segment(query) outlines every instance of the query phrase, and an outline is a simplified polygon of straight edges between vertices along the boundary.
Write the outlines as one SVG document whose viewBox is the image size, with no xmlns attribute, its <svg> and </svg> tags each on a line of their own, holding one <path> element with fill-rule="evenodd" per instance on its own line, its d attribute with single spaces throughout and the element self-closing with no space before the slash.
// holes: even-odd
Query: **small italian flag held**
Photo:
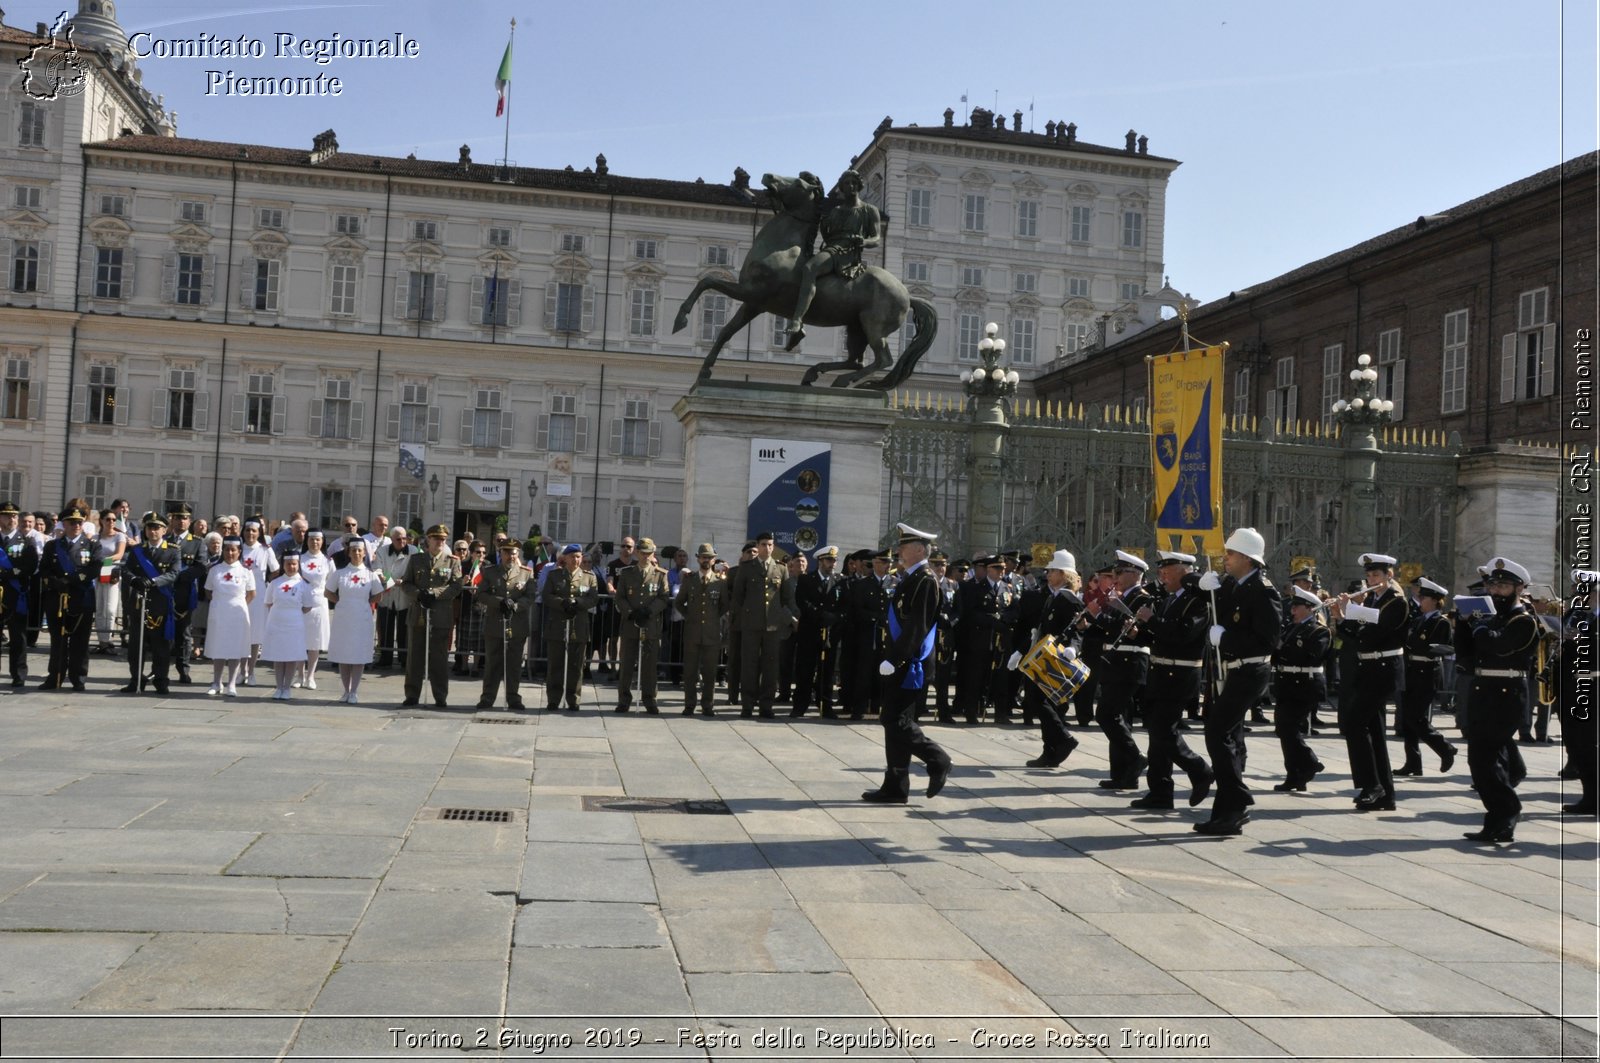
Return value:
<svg viewBox="0 0 1600 1063">
<path fill-rule="evenodd" d="M 505 109 L 511 75 L 512 51 L 512 44 L 509 40 L 495 79 L 495 85 L 497 93 L 497 100 L 496 117 L 503 115 Z"/>
</svg>

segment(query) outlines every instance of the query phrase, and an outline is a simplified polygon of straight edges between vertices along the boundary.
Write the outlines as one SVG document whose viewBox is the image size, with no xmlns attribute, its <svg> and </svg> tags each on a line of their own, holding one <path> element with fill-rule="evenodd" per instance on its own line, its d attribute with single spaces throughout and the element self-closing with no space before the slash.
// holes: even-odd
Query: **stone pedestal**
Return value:
<svg viewBox="0 0 1600 1063">
<path fill-rule="evenodd" d="M 831 469 L 827 495 L 827 541 L 851 549 L 880 544 L 886 531 L 879 525 L 884 474 L 883 445 L 892 416 L 884 392 L 739 382 L 704 381 L 696 384 L 672 409 L 685 428 L 686 463 L 681 541 L 690 550 L 708 539 L 731 564 L 736 562 L 738 548 L 754 530 L 746 527 L 752 438 L 774 438 L 830 444 Z"/>
<path fill-rule="evenodd" d="M 1461 492 L 1456 527 L 1456 590 L 1477 578 L 1476 567 L 1498 554 L 1525 565 L 1534 583 L 1564 585 L 1556 580 L 1555 564 L 1560 482 L 1564 466 L 1556 451 L 1505 445 L 1471 449 L 1460 457 L 1457 483 Z"/>
</svg>

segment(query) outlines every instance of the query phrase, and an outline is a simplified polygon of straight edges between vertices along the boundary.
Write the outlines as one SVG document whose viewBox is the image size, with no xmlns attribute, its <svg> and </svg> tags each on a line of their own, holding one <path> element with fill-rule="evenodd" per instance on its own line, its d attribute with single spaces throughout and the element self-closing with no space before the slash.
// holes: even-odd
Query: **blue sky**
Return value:
<svg viewBox="0 0 1600 1063">
<path fill-rule="evenodd" d="M 1262 0 L 1151 0 L 1137 5 L 1051 0 L 807 2 L 780 4 L 592 2 L 274 4 L 270 2 L 120 0 L 121 24 L 163 39 L 242 34 L 265 42 L 265 60 L 144 58 L 144 83 L 177 110 L 183 136 L 309 147 L 313 134 L 331 126 L 345 150 L 451 159 L 464 141 L 479 162 L 500 158 L 504 125 L 494 117 L 494 80 L 512 16 L 517 17 L 509 157 L 524 166 L 584 167 L 603 151 L 614 174 L 726 182 L 737 165 L 753 172 L 837 171 L 867 144 L 879 120 L 937 125 L 945 108 L 977 105 L 1032 112 L 1036 129 L 1053 119 L 1076 122 L 1081 140 L 1118 147 L 1130 127 L 1149 137 L 1150 152 L 1183 161 L 1169 185 L 1166 261 L 1174 285 L 1203 299 L 1218 297 L 1596 148 L 1596 4 L 1589 0 L 1350 0 L 1336 5 Z M 271 54 L 279 31 L 305 37 L 410 35 L 421 49 L 414 60 L 341 59 L 324 66 Z M 205 95 L 209 68 L 251 76 L 328 74 L 343 80 L 342 96 L 293 100 Z M 14 25 L 53 17 L 12 4 Z"/>
</svg>

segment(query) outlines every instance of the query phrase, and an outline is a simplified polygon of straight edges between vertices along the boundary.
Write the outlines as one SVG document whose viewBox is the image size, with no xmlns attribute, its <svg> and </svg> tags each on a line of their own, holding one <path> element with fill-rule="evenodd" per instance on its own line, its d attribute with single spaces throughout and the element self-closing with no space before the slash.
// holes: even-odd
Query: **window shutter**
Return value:
<svg viewBox="0 0 1600 1063">
<path fill-rule="evenodd" d="M 348 438 L 352 440 L 359 440 L 363 438 L 364 431 L 365 405 L 364 400 L 351 401 L 350 408 L 349 433 Z"/>
<path fill-rule="evenodd" d="M 209 413 L 209 403 L 210 395 L 208 391 L 201 390 L 196 392 L 194 399 L 194 410 L 193 427 L 196 432 L 203 432 L 208 429 Z"/>
<path fill-rule="evenodd" d="M 557 282 L 552 281 L 546 284 L 545 317 L 545 331 L 550 332 L 555 332 L 558 304 L 558 292 L 559 286 Z"/>
<path fill-rule="evenodd" d="M 1287 390 L 1285 420 L 1291 424 L 1298 419 L 1298 385 L 1290 385 Z"/>
<path fill-rule="evenodd" d="M 513 279 L 501 282 L 505 287 L 507 304 L 507 328 L 514 329 L 520 327 L 520 317 L 521 285 L 520 280 Z"/>
<path fill-rule="evenodd" d="M 1391 400 L 1395 407 L 1392 413 L 1392 420 L 1398 423 L 1404 416 L 1405 392 L 1405 377 L 1406 363 L 1405 359 L 1400 359 L 1393 363 L 1392 392 Z"/>
<path fill-rule="evenodd" d="M 153 394 L 152 426 L 159 430 L 167 428 L 170 399 L 170 392 L 167 388 L 157 387 Z"/>
<path fill-rule="evenodd" d="M 307 431 L 310 438 L 315 439 L 322 437 L 322 425 L 324 400 L 319 398 L 311 401 L 309 405 L 309 410 Z"/>
<path fill-rule="evenodd" d="M 485 278 L 481 276 L 473 276 L 471 280 L 471 290 L 469 308 L 469 323 L 474 325 L 487 324 L 484 312 Z"/>
<path fill-rule="evenodd" d="M 1267 397 L 1265 423 L 1275 427 L 1284 418 L 1279 408 L 1279 390 L 1272 389 L 1267 392 Z"/>
<path fill-rule="evenodd" d="M 241 306 L 246 309 L 254 309 L 254 301 L 257 259 L 248 255 L 243 261 L 242 267 L 239 296 Z"/>
<path fill-rule="evenodd" d="M 409 279 L 411 274 L 407 271 L 400 271 L 396 274 L 395 293 L 396 300 L 395 309 L 395 314 L 398 320 L 408 320 Z"/>
<path fill-rule="evenodd" d="M 132 300 L 135 296 L 135 264 L 137 260 L 134 248 L 131 244 L 124 249 L 122 272 L 121 298 L 125 300 Z M 93 275 L 92 271 L 89 275 L 91 286 Z"/>
<path fill-rule="evenodd" d="M 1554 323 L 1544 325 L 1543 330 L 1539 372 L 1539 393 L 1541 397 L 1553 394 L 1555 363 L 1557 359 L 1556 348 L 1556 327 Z"/>
<path fill-rule="evenodd" d="M 70 419 L 72 423 L 84 423 L 87 419 L 87 388 L 83 385 L 74 385 L 71 390 Z"/>
<path fill-rule="evenodd" d="M 610 424 L 610 455 L 620 455 L 622 448 L 623 422 L 620 418 L 613 418 Z"/>
<path fill-rule="evenodd" d="M 26 409 L 26 418 L 31 421 L 39 419 L 43 400 L 44 386 L 43 382 L 36 382 L 29 388 L 29 397 Z"/>
<path fill-rule="evenodd" d="M 203 263 L 203 272 L 200 299 L 202 306 L 211 306 L 214 294 L 214 284 L 216 276 L 216 255 L 205 255 Z"/>
<path fill-rule="evenodd" d="M 443 273 L 434 273 L 434 288 L 431 314 L 429 320 L 433 322 L 441 322 L 445 320 L 448 285 L 448 276 Z"/>
<path fill-rule="evenodd" d="M 172 304 L 176 302 L 176 294 L 178 257 L 176 252 L 168 252 L 163 255 L 163 267 L 161 287 L 161 298 L 164 303 Z"/>
<path fill-rule="evenodd" d="M 581 330 L 587 333 L 594 329 L 594 287 L 590 285 L 583 285 Z"/>
<path fill-rule="evenodd" d="M 428 413 L 427 439 L 428 443 L 438 443 L 441 438 L 441 409 L 437 406 L 429 406 Z"/>
<path fill-rule="evenodd" d="M 475 410 L 469 405 L 463 409 L 460 416 L 458 441 L 461 446 L 470 447 L 472 443 Z"/>
<path fill-rule="evenodd" d="M 245 432 L 246 408 L 246 395 L 241 392 L 237 392 L 232 396 L 230 418 L 230 430 L 237 433 Z"/>
<path fill-rule="evenodd" d="M 279 436 L 284 434 L 286 424 L 287 404 L 285 396 L 280 393 L 273 395 L 272 402 L 271 427 L 271 434 Z"/>
<path fill-rule="evenodd" d="M 501 412 L 500 427 L 500 448 L 509 450 L 514 444 L 514 417 L 509 409 Z"/>
<path fill-rule="evenodd" d="M 319 487 L 313 487 L 310 492 L 309 515 L 312 522 L 312 527 L 322 527 L 321 518 L 323 507 L 323 489 Z"/>
<path fill-rule="evenodd" d="M 399 403 L 389 403 L 386 409 L 386 425 L 385 434 L 387 439 L 391 441 L 397 440 L 400 433 L 400 424 L 401 408 Z"/>
<path fill-rule="evenodd" d="M 52 256 L 52 244 L 48 242 L 40 242 L 39 250 L 38 270 L 36 292 L 45 293 L 49 291 L 50 283 Z"/>
<path fill-rule="evenodd" d="M 535 450 L 545 451 L 549 450 L 549 414 L 539 414 L 536 419 L 536 431 Z"/>
<path fill-rule="evenodd" d="M 130 389 L 126 387 L 116 387 L 113 393 L 114 408 L 113 413 L 113 424 L 117 426 L 126 426 L 129 422 Z"/>
<path fill-rule="evenodd" d="M 656 421 L 651 421 L 649 427 L 648 456 L 654 458 L 660 455 L 662 447 L 662 425 Z"/>
<path fill-rule="evenodd" d="M 1517 397 L 1516 387 L 1517 379 L 1516 367 L 1517 355 L 1517 333 L 1509 333 L 1502 336 L 1502 346 L 1500 372 L 1500 402 L 1514 402 Z"/>
<path fill-rule="evenodd" d="M 575 417 L 574 444 L 574 453 L 586 453 L 588 449 L 588 417 Z"/>
</svg>

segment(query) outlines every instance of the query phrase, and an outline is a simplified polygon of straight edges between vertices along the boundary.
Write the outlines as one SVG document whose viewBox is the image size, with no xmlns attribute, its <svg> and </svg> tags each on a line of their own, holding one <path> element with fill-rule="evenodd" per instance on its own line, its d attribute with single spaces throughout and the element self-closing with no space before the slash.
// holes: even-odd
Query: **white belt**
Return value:
<svg viewBox="0 0 1600 1063">
<path fill-rule="evenodd" d="M 1408 654 L 1407 659 L 1412 661 L 1425 662 L 1431 662 L 1437 660 L 1446 660 L 1453 659 L 1454 655 L 1446 655 L 1435 657 L 1431 655 L 1417 654 Z"/>
<path fill-rule="evenodd" d="M 1112 652 L 1150 654 L 1150 648 L 1143 646 L 1119 646 L 1110 648 Z"/>
<path fill-rule="evenodd" d="M 1322 674 L 1324 668 L 1315 666 L 1278 666 L 1277 670 L 1279 673 L 1296 674 Z"/>
<path fill-rule="evenodd" d="M 1474 675 L 1480 677 L 1505 678 L 1527 678 L 1528 672 L 1521 670 L 1497 669 L 1477 669 Z"/>
<path fill-rule="evenodd" d="M 1404 650 L 1400 648 L 1395 649 L 1364 653 L 1358 653 L 1358 659 L 1368 661 L 1403 656 Z"/>
<path fill-rule="evenodd" d="M 1164 666 L 1190 668 L 1202 668 L 1204 662 L 1201 660 L 1182 660 L 1151 656 L 1151 663 Z"/>
<path fill-rule="evenodd" d="M 1258 656 L 1231 660 L 1224 660 L 1221 665 L 1224 669 L 1236 667 L 1241 665 L 1269 663 L 1271 660 L 1271 656 Z"/>
</svg>

